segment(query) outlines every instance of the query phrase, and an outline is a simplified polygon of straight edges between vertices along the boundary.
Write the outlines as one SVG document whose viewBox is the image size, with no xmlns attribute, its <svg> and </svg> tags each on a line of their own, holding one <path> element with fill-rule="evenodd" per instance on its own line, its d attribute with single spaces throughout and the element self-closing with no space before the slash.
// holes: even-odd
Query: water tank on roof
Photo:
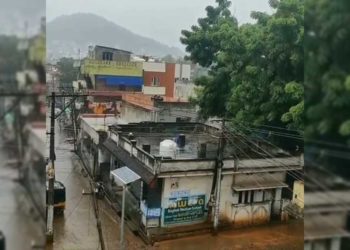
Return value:
<svg viewBox="0 0 350 250">
<path fill-rule="evenodd" d="M 172 140 L 163 140 L 160 144 L 159 152 L 160 156 L 165 157 L 169 157 L 173 158 L 177 157 L 176 156 L 177 143 Z"/>
</svg>

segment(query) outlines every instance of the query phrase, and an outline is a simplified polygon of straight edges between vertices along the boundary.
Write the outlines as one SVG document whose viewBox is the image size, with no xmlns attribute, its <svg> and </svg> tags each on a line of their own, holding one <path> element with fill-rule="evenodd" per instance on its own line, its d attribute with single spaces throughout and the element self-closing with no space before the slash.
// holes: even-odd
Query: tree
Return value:
<svg viewBox="0 0 350 250">
<path fill-rule="evenodd" d="M 307 124 L 305 132 L 309 147 L 316 148 L 314 159 L 319 158 L 320 162 L 328 167 L 335 167 L 337 171 L 349 177 L 347 166 L 349 161 L 341 158 L 344 152 L 332 153 L 335 151 L 340 151 L 350 143 L 350 68 L 349 62 L 350 54 L 350 50 L 348 43 L 350 36 L 350 30 L 348 25 L 350 6 L 350 2 L 345 0 L 334 1 L 328 0 L 307 0 L 305 6 L 306 10 L 305 15 L 305 27 L 306 31 L 305 48 L 305 87 L 306 120 Z M 333 148 L 334 143 L 341 145 Z"/>
<path fill-rule="evenodd" d="M 73 67 L 74 61 L 74 59 L 72 58 L 63 57 L 57 62 L 57 66 L 61 74 L 60 79 L 61 82 L 64 83 L 71 83 L 76 80 L 77 80 L 78 69 Z"/>
<path fill-rule="evenodd" d="M 217 0 L 217 7 L 210 6 L 206 7 L 207 17 L 198 19 L 198 25 L 192 26 L 191 31 L 183 30 L 181 42 L 186 45 L 186 51 L 190 53 L 189 58 L 194 62 L 210 68 L 209 76 L 200 78 L 195 82 L 202 88 L 195 102 L 199 105 L 201 115 L 205 118 L 212 116 L 218 116 L 231 118 L 237 122 L 247 124 L 267 124 L 303 130 L 303 120 L 304 106 L 303 97 L 304 85 L 303 81 L 304 73 L 303 55 L 304 25 L 304 13 L 303 0 L 292 0 L 270 1 L 270 5 L 276 10 L 274 14 L 270 15 L 258 12 L 253 12 L 252 17 L 257 20 L 255 24 L 246 24 L 239 26 L 236 20 L 229 11 L 230 2 L 226 0 Z"/>
</svg>

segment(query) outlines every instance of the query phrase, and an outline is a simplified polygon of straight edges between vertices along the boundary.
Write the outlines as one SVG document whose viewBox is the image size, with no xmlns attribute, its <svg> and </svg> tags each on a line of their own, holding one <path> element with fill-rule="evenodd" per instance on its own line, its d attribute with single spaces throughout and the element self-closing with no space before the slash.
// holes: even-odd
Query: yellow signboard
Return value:
<svg viewBox="0 0 350 250">
<path fill-rule="evenodd" d="M 87 59 L 85 59 L 82 64 L 81 67 L 81 74 L 102 75 L 128 76 L 142 77 L 143 75 L 143 70 L 142 63 L 138 62 L 126 62 L 106 61 L 102 61 Z"/>
</svg>

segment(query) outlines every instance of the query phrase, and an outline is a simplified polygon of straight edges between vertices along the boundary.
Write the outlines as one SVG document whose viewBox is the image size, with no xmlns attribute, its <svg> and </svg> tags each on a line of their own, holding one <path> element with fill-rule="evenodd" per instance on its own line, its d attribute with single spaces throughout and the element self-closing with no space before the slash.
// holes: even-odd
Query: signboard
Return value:
<svg viewBox="0 0 350 250">
<path fill-rule="evenodd" d="M 148 208 L 147 213 L 147 218 L 159 218 L 161 215 L 161 209 L 159 208 Z"/>
<path fill-rule="evenodd" d="M 175 198 L 169 198 L 169 203 L 168 208 L 164 209 L 164 225 L 187 223 L 204 219 L 205 215 L 205 195 L 198 195 L 196 196 L 183 197 Z"/>
<path fill-rule="evenodd" d="M 95 60 L 85 59 L 81 66 L 81 73 L 85 74 L 102 75 L 126 76 L 132 76 L 141 77 L 143 76 L 143 72 L 142 63 L 136 62 L 127 62 L 105 61 L 101 61 Z"/>
</svg>

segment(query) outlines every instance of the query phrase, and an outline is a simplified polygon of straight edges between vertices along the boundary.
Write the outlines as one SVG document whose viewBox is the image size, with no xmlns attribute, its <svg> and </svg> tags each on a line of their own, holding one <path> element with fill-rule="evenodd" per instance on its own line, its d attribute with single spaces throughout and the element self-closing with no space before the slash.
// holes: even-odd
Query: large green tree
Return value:
<svg viewBox="0 0 350 250">
<path fill-rule="evenodd" d="M 350 48 L 349 44 L 350 36 L 350 29 L 348 24 L 350 19 L 350 2 L 346 0 L 339 0 L 335 1 L 327 0 L 306 0 L 305 7 L 305 25 L 306 33 L 305 42 L 305 81 L 306 127 L 305 132 L 307 144 L 310 152 L 309 156 L 314 161 L 318 161 L 320 165 L 335 169 L 335 171 L 349 178 L 348 161 L 348 147 L 350 143 L 350 65 L 349 61 L 350 55 Z"/>
<path fill-rule="evenodd" d="M 185 46 L 191 60 L 202 65 L 210 68 L 209 76 L 197 79 L 196 84 L 201 86 L 196 101 L 200 108 L 201 114 L 204 118 L 212 116 L 225 116 L 241 123 L 254 124 L 266 124 L 289 127 L 297 129 L 303 129 L 303 113 L 304 109 L 303 94 L 304 88 L 303 83 L 304 71 L 303 59 L 304 19 L 304 13 L 303 0 L 292 0 L 270 1 L 270 5 L 276 10 L 272 15 L 254 11 L 251 16 L 257 21 L 253 24 L 246 24 L 239 26 L 236 19 L 229 12 L 230 2 L 226 0 L 217 0 L 217 7 L 210 6 L 206 8 L 207 16 L 198 20 L 198 25 L 193 25 L 190 31 L 186 30 L 182 31 L 181 41 Z"/>
</svg>

